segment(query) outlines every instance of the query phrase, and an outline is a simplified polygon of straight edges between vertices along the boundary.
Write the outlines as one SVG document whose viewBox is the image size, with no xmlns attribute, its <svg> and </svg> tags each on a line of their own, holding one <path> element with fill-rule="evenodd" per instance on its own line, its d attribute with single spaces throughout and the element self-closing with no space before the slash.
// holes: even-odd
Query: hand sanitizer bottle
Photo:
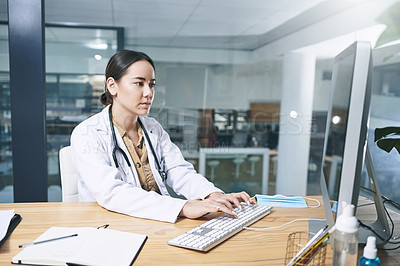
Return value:
<svg viewBox="0 0 400 266">
<path fill-rule="evenodd" d="M 369 236 L 367 239 L 367 244 L 364 249 L 363 254 L 364 255 L 360 258 L 359 265 L 362 266 L 380 266 L 381 264 L 379 259 L 377 256 L 376 242 L 376 238 L 372 236 Z"/>
<path fill-rule="evenodd" d="M 344 201 L 343 204 L 344 208 L 342 214 L 337 219 L 335 226 L 335 230 L 333 234 L 333 259 L 332 266 L 342 266 L 357 265 L 358 259 L 357 253 L 358 251 L 358 221 L 354 214 L 354 205 L 347 205 Z"/>
</svg>

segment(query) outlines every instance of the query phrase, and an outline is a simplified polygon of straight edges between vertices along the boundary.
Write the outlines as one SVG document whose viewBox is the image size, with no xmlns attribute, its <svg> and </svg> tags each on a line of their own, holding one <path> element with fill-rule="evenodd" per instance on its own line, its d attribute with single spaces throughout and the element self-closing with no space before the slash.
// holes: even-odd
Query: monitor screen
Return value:
<svg viewBox="0 0 400 266">
<path fill-rule="evenodd" d="M 369 114 L 371 91 L 372 61 L 370 44 L 366 42 L 355 42 L 335 57 L 332 75 L 332 81 L 330 103 L 328 111 L 324 149 L 323 164 L 323 172 L 327 186 L 327 190 L 330 200 L 336 201 L 340 203 L 344 201 L 357 207 L 363 163 Z M 338 215 L 342 213 L 341 204 L 338 204 Z"/>
<path fill-rule="evenodd" d="M 334 226 L 334 221 L 330 201 L 337 201 L 337 216 L 342 214 L 343 208 L 342 202 L 354 205 L 356 211 L 359 196 L 362 171 L 365 164 L 373 194 L 373 201 L 375 205 L 377 218 L 375 222 L 359 229 L 359 243 L 366 243 L 367 237 L 373 235 L 372 230 L 381 237 L 377 241 L 377 245 L 385 244 L 384 239 L 388 239 L 390 231 L 371 157 L 366 139 L 368 128 L 369 113 L 371 97 L 372 71 L 372 51 L 369 42 L 356 42 L 335 57 L 332 75 L 332 82 L 330 102 L 328 109 L 327 123 L 324 146 L 324 150 L 321 173 L 321 189 L 323 197 L 328 226 Z"/>
<path fill-rule="evenodd" d="M 339 190 L 341 177 L 342 163 L 344 153 L 346 132 L 348 121 L 348 113 L 349 109 L 353 75 L 354 57 L 351 55 L 344 57 L 335 64 L 333 86 L 336 89 L 331 98 L 331 116 L 329 122 L 328 141 L 326 150 L 325 165 L 325 172 L 329 171 L 327 175 L 328 190 L 330 199 L 337 201 L 339 196 Z"/>
</svg>

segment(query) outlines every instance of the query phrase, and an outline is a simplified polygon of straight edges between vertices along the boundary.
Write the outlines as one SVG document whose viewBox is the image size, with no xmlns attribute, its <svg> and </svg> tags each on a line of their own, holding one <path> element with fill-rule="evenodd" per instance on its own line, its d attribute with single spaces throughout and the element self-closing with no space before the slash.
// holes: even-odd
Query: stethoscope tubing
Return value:
<svg viewBox="0 0 400 266">
<path fill-rule="evenodd" d="M 120 148 L 117 142 L 114 126 L 112 120 L 112 105 L 110 105 L 109 108 L 109 121 L 111 129 L 112 137 L 113 142 L 114 146 L 112 153 L 112 155 L 116 168 L 119 168 L 118 159 L 117 161 L 116 152 L 118 151 L 122 154 L 129 167 L 131 167 L 127 154 Z M 167 178 L 166 172 L 162 170 L 156 154 L 152 144 L 148 135 L 147 131 L 142 123 L 138 117 L 138 121 L 144 133 L 150 147 L 152 153 L 155 159 L 157 170 L 159 173 L 163 182 L 165 182 Z"/>
</svg>

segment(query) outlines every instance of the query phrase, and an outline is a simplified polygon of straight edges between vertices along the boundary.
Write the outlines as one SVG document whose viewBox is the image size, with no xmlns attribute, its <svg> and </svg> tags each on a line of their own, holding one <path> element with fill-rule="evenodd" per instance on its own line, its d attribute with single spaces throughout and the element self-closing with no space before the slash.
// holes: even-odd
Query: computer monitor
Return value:
<svg viewBox="0 0 400 266">
<path fill-rule="evenodd" d="M 372 161 L 370 156 L 366 139 L 367 134 L 371 96 L 372 72 L 372 52 L 370 43 L 357 41 L 337 55 L 334 60 L 330 101 L 328 112 L 325 137 L 323 159 L 321 167 L 321 185 L 328 225 L 333 226 L 334 222 L 333 216 L 330 206 L 330 200 L 337 201 L 337 216 L 341 214 L 343 210 L 342 201 L 357 207 L 359 193 L 364 161 L 366 164 L 371 183 L 371 187 L 375 190 L 374 199 L 380 221 L 373 225 L 376 229 L 389 228 L 384 211 L 379 189 L 374 173 Z M 372 235 L 372 232 L 360 230 L 359 241 L 364 244 L 368 235 Z"/>
</svg>

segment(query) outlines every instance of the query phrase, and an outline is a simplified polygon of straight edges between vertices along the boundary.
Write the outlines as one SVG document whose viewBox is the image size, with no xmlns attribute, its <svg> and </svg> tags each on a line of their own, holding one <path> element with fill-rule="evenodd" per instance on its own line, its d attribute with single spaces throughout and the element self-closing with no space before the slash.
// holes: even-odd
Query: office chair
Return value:
<svg viewBox="0 0 400 266">
<path fill-rule="evenodd" d="M 78 176 L 73 163 L 72 158 L 72 151 L 70 146 L 67 146 L 60 149 L 59 153 L 60 169 L 61 180 L 62 194 L 62 202 L 79 202 L 78 193 L 78 188 L 77 184 L 78 180 Z"/>
</svg>

